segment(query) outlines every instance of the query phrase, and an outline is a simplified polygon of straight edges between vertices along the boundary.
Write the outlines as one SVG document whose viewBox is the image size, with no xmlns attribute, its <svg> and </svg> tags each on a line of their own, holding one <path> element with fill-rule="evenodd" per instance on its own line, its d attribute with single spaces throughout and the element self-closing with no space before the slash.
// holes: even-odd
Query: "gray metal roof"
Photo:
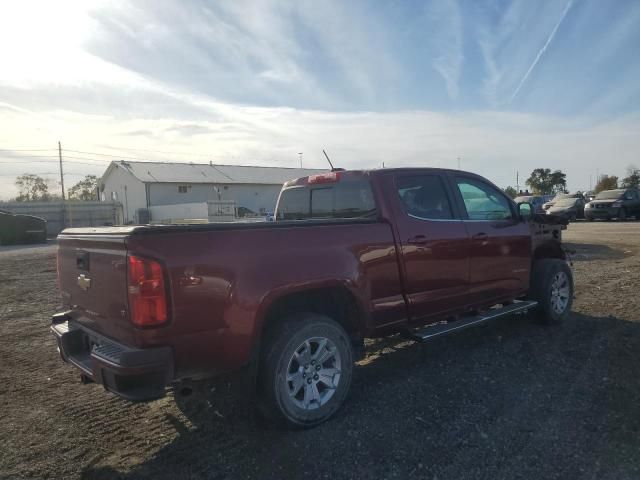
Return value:
<svg viewBox="0 0 640 480">
<path fill-rule="evenodd" d="M 115 165 L 128 171 L 140 181 L 150 183 L 190 183 L 243 184 L 267 184 L 280 185 L 289 180 L 328 171 L 324 169 L 310 169 L 275 167 L 206 164 L 151 162 L 119 161 L 112 163 L 105 173 L 103 179 L 107 176 Z"/>
</svg>

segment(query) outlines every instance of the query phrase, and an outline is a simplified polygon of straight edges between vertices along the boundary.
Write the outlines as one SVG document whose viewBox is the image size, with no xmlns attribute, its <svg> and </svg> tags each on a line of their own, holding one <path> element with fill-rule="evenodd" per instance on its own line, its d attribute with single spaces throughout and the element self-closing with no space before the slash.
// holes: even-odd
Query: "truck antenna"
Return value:
<svg viewBox="0 0 640 480">
<path fill-rule="evenodd" d="M 331 167 L 331 170 L 334 171 L 334 167 L 329 157 L 324 149 L 323 148 L 323 153 Z"/>
</svg>

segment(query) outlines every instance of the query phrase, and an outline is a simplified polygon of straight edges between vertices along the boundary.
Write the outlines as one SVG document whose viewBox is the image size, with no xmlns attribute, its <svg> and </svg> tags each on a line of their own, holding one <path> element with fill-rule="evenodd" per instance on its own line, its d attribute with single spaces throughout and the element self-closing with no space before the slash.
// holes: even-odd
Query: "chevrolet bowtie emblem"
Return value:
<svg viewBox="0 0 640 480">
<path fill-rule="evenodd" d="M 80 288 L 85 291 L 86 291 L 90 288 L 91 284 L 91 279 L 87 277 L 83 274 L 80 274 L 77 279 L 77 283 Z"/>
</svg>

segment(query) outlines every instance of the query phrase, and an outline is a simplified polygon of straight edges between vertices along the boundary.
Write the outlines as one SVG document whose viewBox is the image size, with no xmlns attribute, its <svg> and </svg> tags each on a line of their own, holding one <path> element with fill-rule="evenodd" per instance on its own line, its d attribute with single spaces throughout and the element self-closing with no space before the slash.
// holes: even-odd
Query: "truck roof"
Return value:
<svg viewBox="0 0 640 480">
<path fill-rule="evenodd" d="M 397 167 L 395 168 L 386 168 L 364 169 L 353 170 L 335 169 L 332 171 L 290 180 L 284 184 L 284 188 L 293 186 L 306 185 L 312 183 L 327 183 L 331 181 L 337 181 L 338 178 L 347 177 L 361 177 L 374 176 L 382 174 L 410 172 L 414 173 L 417 171 L 446 173 L 458 173 L 483 178 L 475 173 L 454 169 L 431 167 Z M 314 182 L 313 179 L 319 179 Z"/>
</svg>

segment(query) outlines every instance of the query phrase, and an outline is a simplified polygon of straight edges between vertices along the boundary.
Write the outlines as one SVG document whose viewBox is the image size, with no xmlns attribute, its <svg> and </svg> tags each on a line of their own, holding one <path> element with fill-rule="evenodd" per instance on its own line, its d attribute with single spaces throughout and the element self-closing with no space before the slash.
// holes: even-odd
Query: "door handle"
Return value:
<svg viewBox="0 0 640 480">
<path fill-rule="evenodd" d="M 428 241 L 427 237 L 424 235 L 417 235 L 413 237 L 409 239 L 408 239 L 407 243 L 413 245 L 424 245 L 429 242 Z"/>
<path fill-rule="evenodd" d="M 488 240 L 488 235 L 485 233 L 483 231 L 472 236 L 472 239 L 475 240 L 485 241 Z"/>
</svg>

